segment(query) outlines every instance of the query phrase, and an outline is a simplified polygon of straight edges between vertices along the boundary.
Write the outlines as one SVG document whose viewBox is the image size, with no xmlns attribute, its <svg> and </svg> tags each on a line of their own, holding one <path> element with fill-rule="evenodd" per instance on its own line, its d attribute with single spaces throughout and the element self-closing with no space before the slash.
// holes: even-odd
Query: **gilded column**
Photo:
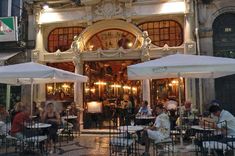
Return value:
<svg viewBox="0 0 235 156">
<path fill-rule="evenodd" d="M 41 60 L 41 62 L 43 58 L 40 57 L 44 51 L 45 47 L 44 49 L 44 43 L 43 36 L 42 27 L 39 21 L 41 13 L 41 12 L 40 8 L 36 7 L 38 8 L 35 8 L 36 13 L 35 14 L 36 34 L 36 43 L 35 48 L 36 49 L 32 50 L 32 61 L 35 61 L 36 62 Z"/>
<path fill-rule="evenodd" d="M 83 63 L 81 59 L 81 45 L 80 47 L 81 38 L 74 36 L 74 40 L 71 45 L 71 49 L 72 49 L 74 54 L 73 61 L 75 68 L 75 73 L 79 74 L 83 74 Z M 75 82 L 74 85 L 74 101 L 76 104 L 80 109 L 80 119 L 79 117 L 80 125 L 80 129 L 83 129 L 83 87 L 81 82 Z"/>
<path fill-rule="evenodd" d="M 148 35 L 148 33 L 149 32 L 145 31 L 143 33 L 143 42 L 141 54 L 141 61 L 143 62 L 148 61 L 150 60 L 150 56 L 149 52 L 150 48 L 151 40 Z M 144 80 L 143 79 L 142 88 L 143 100 L 149 101 L 148 102 L 150 105 L 150 80 L 146 80 L 148 79 Z"/>
<path fill-rule="evenodd" d="M 184 54 L 196 54 L 196 44 L 195 39 L 193 34 L 194 32 L 195 25 L 193 4 L 193 0 L 185 0 L 185 9 L 186 7 L 185 13 L 185 17 L 184 34 L 184 40 L 185 38 L 184 47 Z M 195 108 L 196 102 L 196 90 L 195 79 L 185 79 L 185 99 L 191 101 L 193 106 L 191 106 Z"/>
<path fill-rule="evenodd" d="M 32 11 L 36 12 L 33 14 L 35 14 L 34 21 L 32 18 L 30 22 L 35 22 L 36 36 L 35 44 L 35 48 L 31 53 L 31 61 L 41 63 L 43 60 L 42 55 L 44 51 L 45 47 L 44 49 L 43 29 L 43 28 L 41 24 L 40 23 L 41 8 L 40 6 L 36 6 Z M 46 101 L 46 93 L 45 84 L 34 84 L 33 93 L 33 101 L 42 102 L 42 101 Z M 28 9 L 33 9 L 31 8 L 30 8 Z"/>
</svg>

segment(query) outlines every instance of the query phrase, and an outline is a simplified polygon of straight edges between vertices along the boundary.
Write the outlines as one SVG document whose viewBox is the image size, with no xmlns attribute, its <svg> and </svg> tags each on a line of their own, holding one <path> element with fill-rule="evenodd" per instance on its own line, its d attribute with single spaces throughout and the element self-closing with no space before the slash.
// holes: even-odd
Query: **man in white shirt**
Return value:
<svg viewBox="0 0 235 156">
<path fill-rule="evenodd" d="M 212 113 L 214 116 L 218 117 L 217 128 L 222 129 L 227 128 L 227 135 L 231 136 L 235 136 L 235 117 L 229 112 L 220 108 L 220 106 L 216 105 L 212 105 L 211 107 L 210 105 L 209 112 Z"/>
<path fill-rule="evenodd" d="M 149 153 L 150 140 L 159 141 L 160 141 L 166 138 L 170 137 L 170 124 L 169 117 L 163 110 L 163 106 L 161 105 L 157 105 L 156 107 L 156 111 L 158 115 L 156 118 L 154 125 L 145 129 L 142 136 L 145 144 L 145 151 L 142 156 L 147 156 L 151 155 Z"/>
</svg>

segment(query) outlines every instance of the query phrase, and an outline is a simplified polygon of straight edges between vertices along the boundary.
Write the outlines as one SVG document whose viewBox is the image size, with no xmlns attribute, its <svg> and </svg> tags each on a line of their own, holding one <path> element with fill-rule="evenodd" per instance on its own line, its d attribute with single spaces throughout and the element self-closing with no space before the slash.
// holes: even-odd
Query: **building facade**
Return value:
<svg viewBox="0 0 235 156">
<path fill-rule="evenodd" d="M 0 1 L 0 66 L 18 63 L 24 62 L 30 59 L 31 55 L 27 55 L 26 41 L 27 39 L 25 31 L 27 28 L 27 17 L 24 13 L 23 1 L 21 0 L 4 0 Z M 13 106 L 17 101 L 21 100 L 21 87 L 17 86 L 12 86 L 4 84 L 1 84 L 0 87 L 1 92 L 0 95 L 0 99 L 1 103 L 0 104 L 5 105 L 7 110 L 13 107 Z"/>
<path fill-rule="evenodd" d="M 235 45 L 234 41 L 235 39 L 234 35 L 235 31 L 235 25 L 234 20 L 235 16 L 234 9 L 235 2 L 231 0 L 222 1 L 216 0 L 204 0 L 197 3 L 198 13 L 198 19 L 197 17 L 198 23 L 198 31 L 199 39 L 198 43 L 199 47 L 199 54 L 203 55 L 207 55 L 224 57 L 235 58 Z M 230 111 L 235 115 L 235 109 L 234 105 L 235 101 L 235 97 L 233 95 L 235 83 L 234 84 L 235 78 L 233 74 L 232 76 L 228 76 L 220 78 L 213 80 L 204 80 L 201 82 L 203 87 L 201 89 L 203 94 L 208 96 L 203 96 L 203 101 L 208 102 L 212 99 L 217 99 L 221 101 L 222 107 Z"/>
<path fill-rule="evenodd" d="M 183 100 L 191 100 L 194 107 L 200 109 L 201 113 L 205 109 L 209 101 L 216 98 L 224 102 L 229 107 L 235 101 L 231 97 L 234 82 L 232 77 L 211 80 L 185 79 L 181 82 L 176 79 L 148 80 L 142 81 L 129 81 L 127 78 L 126 67 L 129 65 L 177 53 L 233 57 L 234 45 L 233 33 L 234 25 L 232 21 L 234 17 L 232 4 L 235 2 L 229 0 L 222 2 L 218 0 L 151 0 L 147 1 L 143 0 L 83 0 L 79 1 L 69 0 L 48 0 L 47 4 L 50 8 L 43 8 L 45 1 L 37 0 L 30 2 L 31 13 L 29 16 L 29 35 L 32 39 L 35 33 L 35 39 L 36 46 L 32 53 L 32 60 L 55 67 L 89 76 L 89 82 L 82 84 L 78 83 L 72 84 L 67 83 L 39 85 L 34 92 L 37 93 L 34 98 L 37 101 L 53 100 L 58 101 L 74 101 L 81 107 L 87 110 L 87 103 L 91 101 L 102 101 L 110 106 L 118 99 L 123 97 L 127 94 L 134 99 L 137 105 L 142 100 L 146 100 L 153 104 L 161 100 L 168 98 L 178 99 L 178 93 L 177 86 L 182 82 Z M 226 86 L 232 86 L 227 89 Z M 86 115 L 83 115 L 85 121 Z M 224 23 L 222 27 L 220 23 Z"/>
</svg>

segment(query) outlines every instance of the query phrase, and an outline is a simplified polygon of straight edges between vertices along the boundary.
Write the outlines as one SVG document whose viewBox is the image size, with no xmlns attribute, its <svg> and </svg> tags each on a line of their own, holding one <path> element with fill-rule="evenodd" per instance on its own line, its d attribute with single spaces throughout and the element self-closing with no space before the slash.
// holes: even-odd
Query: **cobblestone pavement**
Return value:
<svg viewBox="0 0 235 156">
<path fill-rule="evenodd" d="M 56 152 L 52 154 L 47 155 L 50 156 L 109 156 L 109 139 L 108 135 L 104 135 L 98 134 L 97 135 L 91 134 L 83 134 L 77 137 L 76 137 L 72 140 L 66 141 L 66 139 L 61 143 L 61 147 L 58 143 L 56 150 Z M 176 144 L 174 152 L 174 156 L 196 156 L 195 152 L 193 152 L 194 148 L 195 147 L 189 146 L 184 146 L 183 148 L 179 148 L 178 144 L 177 146 Z M 140 145 L 139 148 L 139 152 L 135 155 L 140 156 L 143 152 L 145 147 Z M 14 153 L 4 154 L 0 152 L 0 156 L 19 156 L 18 154 Z M 167 156 L 168 154 L 169 153 L 163 153 L 161 152 L 159 156 Z M 116 156 L 124 156 L 124 154 L 120 154 Z M 150 151 L 154 151 L 151 148 Z M 153 153 L 151 153 L 151 156 L 153 156 Z M 8 150 L 10 153 L 10 148 Z M 14 151 L 14 149 L 11 150 Z M 173 154 L 169 154 L 170 155 L 172 155 Z"/>
<path fill-rule="evenodd" d="M 72 141 L 67 142 L 63 142 L 62 146 L 58 148 L 55 154 L 51 154 L 51 156 L 98 156 L 109 156 L 109 147 L 108 142 L 109 144 L 109 140 L 108 136 L 102 135 L 93 135 L 85 134 L 87 135 L 82 135 L 76 138 Z M 194 151 L 193 153 L 194 147 L 190 146 L 185 146 L 182 148 L 180 148 L 176 145 L 174 152 L 174 156 L 192 156 L 196 155 Z M 141 155 L 142 152 L 143 154 L 144 148 L 143 146 L 139 146 L 140 150 L 138 155 Z M 168 155 L 168 154 L 169 153 L 164 153 L 162 152 L 159 154 L 163 156 Z M 151 156 L 153 155 L 151 152 Z M 152 151 L 152 149 L 149 150 Z M 169 155 L 173 155 L 171 154 L 169 154 Z"/>
</svg>

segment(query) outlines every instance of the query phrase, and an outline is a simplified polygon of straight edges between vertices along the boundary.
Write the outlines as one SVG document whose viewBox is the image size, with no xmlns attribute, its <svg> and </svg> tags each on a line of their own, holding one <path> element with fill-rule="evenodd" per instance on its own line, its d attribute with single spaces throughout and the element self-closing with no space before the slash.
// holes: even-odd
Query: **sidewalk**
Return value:
<svg viewBox="0 0 235 156">
<path fill-rule="evenodd" d="M 79 136 L 74 138 L 74 140 L 66 142 L 66 138 L 61 144 L 59 147 L 59 143 L 57 144 L 56 153 L 50 154 L 47 156 L 109 156 L 109 138 L 108 134 L 82 134 Z M 174 148 L 174 156 L 196 156 L 196 152 L 193 152 L 195 148 L 193 146 L 189 146 L 189 144 L 188 144 L 182 148 L 178 145 L 177 144 Z M 9 148 L 8 151 L 9 152 L 7 155 L 5 154 L 5 150 L 0 151 L 0 156 L 18 156 L 19 155 L 13 152 L 13 153 L 10 152 L 15 150 L 13 148 Z M 136 156 L 140 156 L 144 151 L 144 146 L 139 145 L 139 155 Z M 170 154 L 166 153 L 168 152 L 162 153 L 158 156 L 164 156 L 171 155 L 171 152 Z M 119 154 L 118 156 L 125 156 L 120 154 Z M 153 153 L 149 153 L 152 155 L 150 156 L 153 156 Z M 150 149 L 150 152 L 152 152 L 152 149 Z"/>
<path fill-rule="evenodd" d="M 65 140 L 60 148 L 58 148 L 57 152 L 54 154 L 49 155 L 51 156 L 109 156 L 109 139 L 108 135 L 104 135 L 98 134 L 94 135 L 90 134 L 82 134 L 82 135 L 76 138 L 72 141 L 69 141 L 68 144 Z M 175 148 L 174 156 L 194 156 L 196 155 L 194 151 L 193 153 L 194 147 L 188 145 L 183 147 L 184 148 L 179 148 L 179 145 L 176 145 Z M 142 146 L 140 146 L 140 154 L 143 153 L 144 149 L 144 147 Z M 168 153 L 161 153 L 162 156 L 168 155 Z"/>
</svg>

